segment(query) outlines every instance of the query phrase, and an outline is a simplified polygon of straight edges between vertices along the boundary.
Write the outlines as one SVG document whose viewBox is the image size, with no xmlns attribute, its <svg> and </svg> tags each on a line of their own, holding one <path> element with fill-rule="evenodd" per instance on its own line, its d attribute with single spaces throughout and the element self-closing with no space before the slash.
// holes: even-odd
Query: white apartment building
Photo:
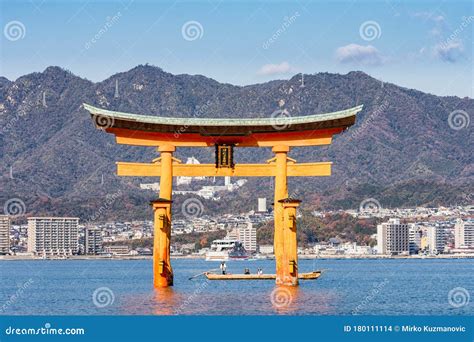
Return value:
<svg viewBox="0 0 474 342">
<path fill-rule="evenodd" d="M 474 221 L 472 220 L 465 221 L 461 219 L 458 219 L 455 224 L 454 232 L 455 238 L 455 249 L 462 248 L 474 248 Z"/>
<path fill-rule="evenodd" d="M 100 229 L 95 227 L 93 228 L 86 228 L 85 231 L 85 254 L 92 255 L 96 255 L 102 252 L 102 243 L 103 245 L 102 233 Z"/>
<path fill-rule="evenodd" d="M 257 238 L 256 229 L 251 222 L 245 222 L 240 224 L 239 222 L 238 227 L 234 228 L 227 233 L 226 239 L 232 240 L 236 240 L 241 242 L 246 251 L 251 252 L 257 252 Z"/>
<path fill-rule="evenodd" d="M 246 227 L 244 227 L 238 228 L 239 234 L 239 241 L 241 241 L 245 249 L 250 252 L 255 252 L 257 249 L 257 238 L 256 229 L 253 225 L 253 224 L 249 222 Z"/>
<path fill-rule="evenodd" d="M 69 217 L 32 217 L 28 219 L 28 252 L 34 253 L 35 255 L 46 256 L 62 256 L 76 254 L 78 253 L 79 245 L 79 241 L 78 228 L 79 218 Z"/>
<path fill-rule="evenodd" d="M 443 253 L 447 242 L 448 235 L 446 230 L 444 227 L 436 225 L 431 225 L 426 227 L 426 232 L 428 248 L 430 253 L 433 254 Z"/>
<path fill-rule="evenodd" d="M 10 250 L 10 220 L 9 216 L 5 215 L 0 215 L 0 255 L 4 254 L 2 255 L 9 254 Z"/>
<path fill-rule="evenodd" d="M 418 253 L 421 248 L 422 242 L 421 243 L 422 237 L 422 231 L 421 229 L 418 225 L 414 224 L 409 226 L 409 254 L 418 254 Z"/>
<path fill-rule="evenodd" d="M 260 245 L 259 248 L 259 252 L 262 254 L 273 254 L 274 252 L 274 246 L 272 245 Z"/>
<path fill-rule="evenodd" d="M 377 250 L 378 254 L 398 255 L 407 254 L 409 253 L 409 229 L 410 225 L 405 223 L 400 223 L 400 219 L 392 219 L 387 222 L 382 223 L 377 226 Z"/>
<path fill-rule="evenodd" d="M 257 211 L 260 212 L 266 212 L 267 210 L 267 203 L 266 198 L 258 198 L 258 207 Z"/>
</svg>

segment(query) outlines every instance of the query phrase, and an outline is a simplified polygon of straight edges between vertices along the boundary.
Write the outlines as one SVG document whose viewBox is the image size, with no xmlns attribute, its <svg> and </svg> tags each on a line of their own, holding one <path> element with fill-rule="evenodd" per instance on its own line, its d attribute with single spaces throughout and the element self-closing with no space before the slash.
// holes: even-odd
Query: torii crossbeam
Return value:
<svg viewBox="0 0 474 342">
<path fill-rule="evenodd" d="M 153 253 L 154 287 L 166 287 L 173 284 L 173 273 L 170 260 L 172 177 L 177 176 L 197 177 L 202 176 L 275 177 L 274 208 L 274 251 L 276 263 L 276 284 L 294 286 L 298 285 L 298 266 L 296 232 L 296 209 L 301 201 L 288 197 L 287 177 L 314 176 L 331 176 L 331 162 L 307 163 L 298 163 L 287 156 L 291 147 L 326 145 L 331 144 L 333 135 L 340 133 L 355 123 L 356 114 L 363 109 L 359 106 L 338 112 L 295 117 L 283 116 L 271 118 L 235 119 L 179 118 L 142 115 L 111 111 L 84 104 L 84 108 L 90 112 L 96 127 L 116 136 L 116 143 L 124 144 L 156 147 L 161 156 L 150 163 L 117 162 L 117 172 L 118 176 L 160 177 L 160 186 L 159 199 L 152 202 L 154 213 L 154 242 Z M 177 147 L 216 147 L 216 164 L 182 164 L 173 155 Z M 275 156 L 264 164 L 233 164 L 233 147 L 271 147 Z"/>
</svg>

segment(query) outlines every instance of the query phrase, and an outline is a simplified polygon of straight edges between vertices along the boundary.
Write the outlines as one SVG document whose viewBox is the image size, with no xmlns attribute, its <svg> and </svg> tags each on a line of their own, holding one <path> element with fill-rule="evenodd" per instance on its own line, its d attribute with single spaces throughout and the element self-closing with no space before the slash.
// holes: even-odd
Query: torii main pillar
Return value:
<svg viewBox="0 0 474 342">
<path fill-rule="evenodd" d="M 175 146 L 171 145 L 163 145 L 158 148 L 160 155 L 160 186 L 159 199 L 153 202 L 154 218 L 154 236 L 153 261 L 154 287 L 167 287 L 173 285 L 173 273 L 170 260 L 171 219 L 172 188 L 173 170 L 173 158 L 172 154 L 175 150 Z"/>
<path fill-rule="evenodd" d="M 296 225 L 296 208 L 301 201 L 288 198 L 288 187 L 287 183 L 288 169 L 288 158 L 289 146 L 283 145 L 276 145 L 271 149 L 275 154 L 275 162 L 274 203 L 274 252 L 276 264 L 276 285 L 294 286 L 298 285 L 298 269 L 297 248 Z"/>
<path fill-rule="evenodd" d="M 289 147 L 282 145 L 272 147 L 272 151 L 275 153 L 275 164 L 276 169 L 274 187 L 274 251 L 276 266 L 276 284 L 285 284 L 285 278 L 288 274 L 286 264 L 283 262 L 285 250 L 283 233 L 284 231 L 283 204 L 279 201 L 288 197 L 287 176 L 287 154 L 289 151 Z"/>
</svg>

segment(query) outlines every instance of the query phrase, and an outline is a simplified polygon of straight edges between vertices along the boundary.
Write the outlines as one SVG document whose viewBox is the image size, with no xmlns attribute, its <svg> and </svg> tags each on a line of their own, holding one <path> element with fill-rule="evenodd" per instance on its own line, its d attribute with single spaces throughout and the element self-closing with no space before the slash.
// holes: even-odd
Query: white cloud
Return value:
<svg viewBox="0 0 474 342">
<path fill-rule="evenodd" d="M 461 57 L 464 50 L 464 46 L 461 40 L 454 40 L 450 41 L 447 41 L 443 43 L 440 43 L 434 46 L 434 52 L 437 57 L 444 61 L 453 63 L 457 61 Z"/>
<path fill-rule="evenodd" d="M 356 44 L 350 44 L 345 46 L 339 47 L 336 51 L 336 59 L 341 63 L 348 63 L 368 65 L 379 65 L 383 63 L 383 59 L 380 53 L 374 46 L 370 45 L 365 46 Z"/>
<path fill-rule="evenodd" d="M 289 72 L 293 69 L 288 62 L 285 61 L 279 64 L 267 64 L 262 66 L 257 73 L 257 74 L 262 75 L 266 75 L 284 74 Z"/>
</svg>

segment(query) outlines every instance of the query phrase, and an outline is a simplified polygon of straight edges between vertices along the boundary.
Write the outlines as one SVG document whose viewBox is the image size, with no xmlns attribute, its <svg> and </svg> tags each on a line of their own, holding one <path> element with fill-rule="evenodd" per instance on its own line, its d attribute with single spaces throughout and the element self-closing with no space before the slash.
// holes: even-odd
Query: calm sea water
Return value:
<svg viewBox="0 0 474 342">
<path fill-rule="evenodd" d="M 366 314 L 373 315 L 474 315 L 474 260 L 447 260 L 300 260 L 300 271 L 305 272 L 317 269 L 325 269 L 324 275 L 315 281 L 302 281 L 298 288 L 276 288 L 273 281 L 208 281 L 202 277 L 189 280 L 195 274 L 218 267 L 219 263 L 200 260 L 172 260 L 175 274 L 175 286 L 169 289 L 153 290 L 151 260 L 84 260 L 0 261 L 0 314 L 41 315 L 72 315 L 109 314 L 117 315 L 152 314 L 242 315 L 257 314 L 332 315 Z M 228 271 L 241 274 L 244 267 L 249 267 L 253 273 L 259 266 L 267 273 L 274 273 L 274 260 L 228 262 Z"/>
</svg>

